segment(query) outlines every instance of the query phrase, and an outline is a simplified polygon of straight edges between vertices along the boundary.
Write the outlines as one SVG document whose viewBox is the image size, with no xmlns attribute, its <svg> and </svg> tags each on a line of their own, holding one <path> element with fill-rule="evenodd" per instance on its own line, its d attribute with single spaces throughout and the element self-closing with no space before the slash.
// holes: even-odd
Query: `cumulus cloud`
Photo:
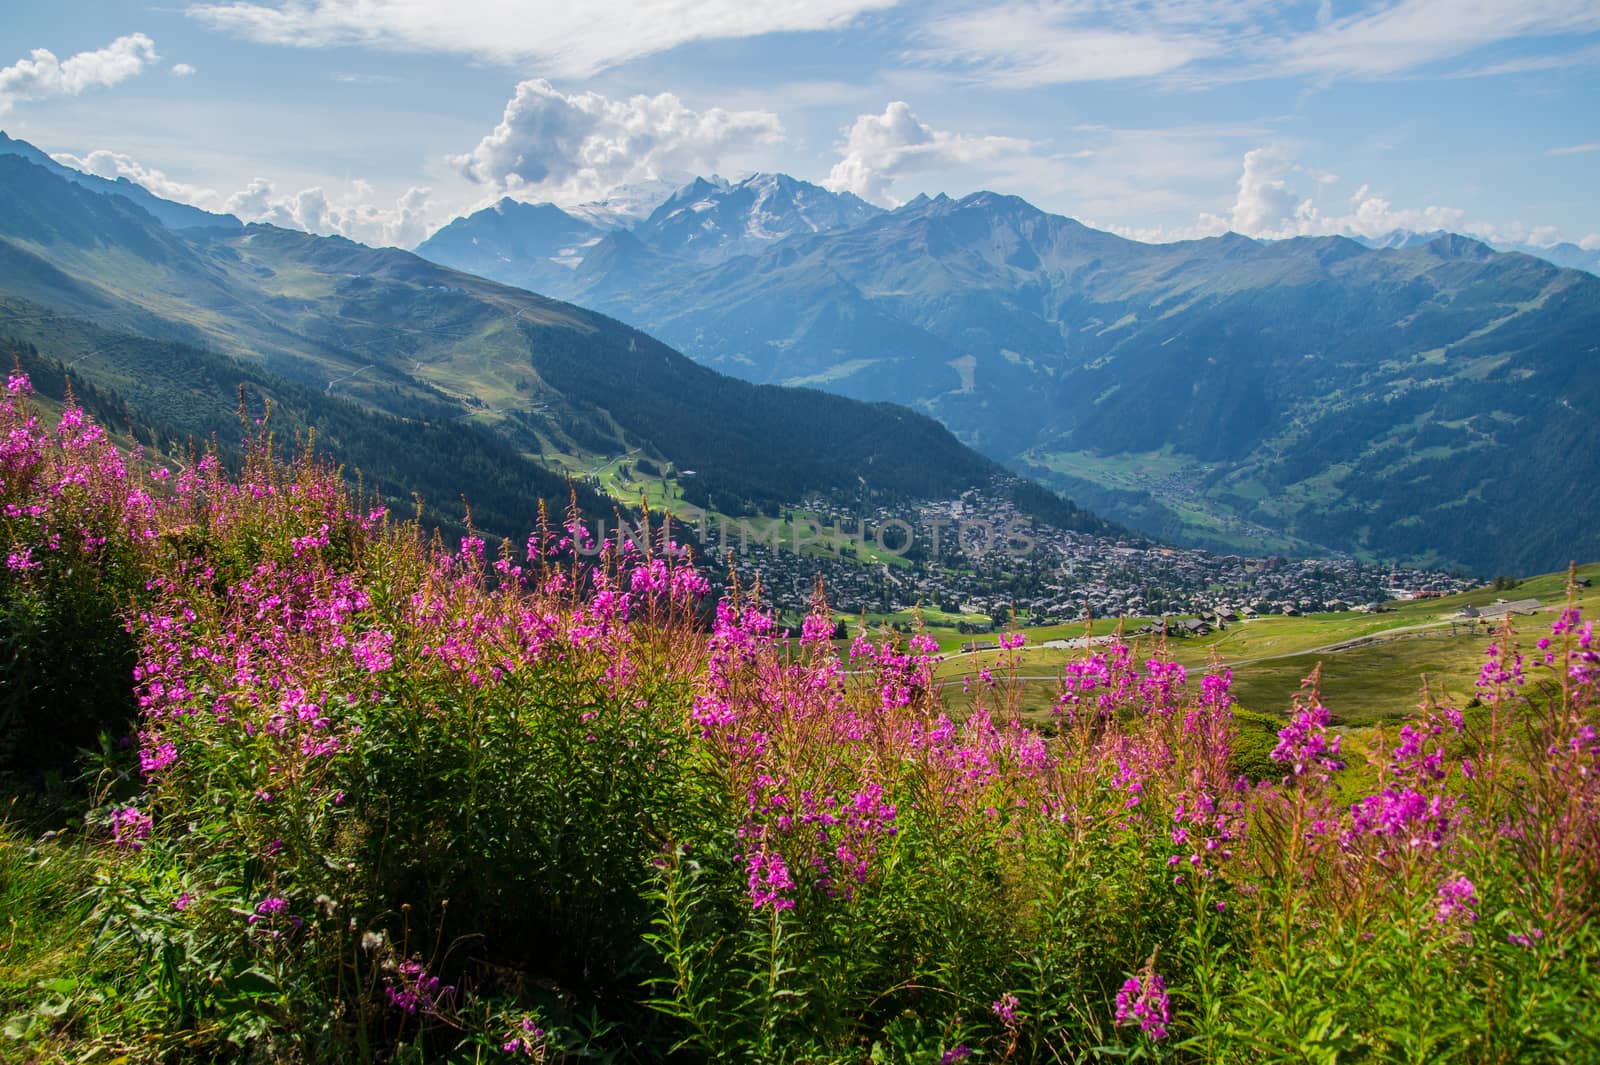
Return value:
<svg viewBox="0 0 1600 1065">
<path fill-rule="evenodd" d="M 1248 235 L 1269 235 L 1283 230 L 1297 220 L 1305 218 L 1314 208 L 1310 200 L 1303 200 L 1290 188 L 1287 180 L 1289 168 L 1286 158 L 1270 149 L 1258 148 L 1246 153 L 1243 160 L 1243 171 L 1238 182 L 1238 193 L 1230 214 L 1232 230 Z"/>
<path fill-rule="evenodd" d="M 173 65 L 170 69 L 171 74 L 178 77 L 187 77 L 196 73 L 196 68 L 190 64 L 181 62 Z"/>
<path fill-rule="evenodd" d="M 215 190 L 175 180 L 161 170 L 145 166 L 128 155 L 103 149 L 96 149 L 83 156 L 77 156 L 70 153 L 54 153 L 51 157 L 63 165 L 110 180 L 125 178 L 142 186 L 159 197 L 215 211 L 222 199 Z"/>
<path fill-rule="evenodd" d="M 390 206 L 377 203 L 374 189 L 364 181 L 352 181 L 346 191 L 333 199 L 320 186 L 279 194 L 270 180 L 258 178 L 226 200 L 222 208 L 248 222 L 261 222 L 323 235 L 338 235 L 373 246 L 415 247 L 431 232 L 438 222 L 429 188 L 411 187 Z"/>
<path fill-rule="evenodd" d="M 1319 185 L 1319 173 L 1299 165 L 1277 148 L 1263 147 L 1245 152 L 1234 203 L 1226 216 L 1202 214 L 1194 235 L 1214 234 L 1229 230 L 1253 237 L 1275 239 L 1305 235 L 1356 235 L 1375 238 L 1398 229 L 1421 232 L 1462 228 L 1466 213 L 1457 208 L 1433 205 L 1416 208 L 1399 208 L 1363 183 L 1349 201 L 1348 209 L 1329 212 L 1295 186 L 1302 175 Z"/>
<path fill-rule="evenodd" d="M 63 60 L 46 48 L 33 49 L 30 56 L 0 70 L 0 114 L 10 110 L 16 101 L 80 94 L 88 89 L 112 86 L 142 72 L 146 67 L 160 61 L 153 40 L 141 32 L 117 38 L 102 49 L 77 53 Z"/>
<path fill-rule="evenodd" d="M 572 202 L 601 198 L 619 186 L 689 173 L 711 173 L 725 156 L 782 139 L 783 131 L 777 115 L 764 111 L 692 110 L 671 93 L 617 100 L 592 92 L 563 94 L 541 78 L 520 82 L 498 125 L 469 153 L 451 157 L 451 163 L 472 181 L 514 195 Z"/>
<path fill-rule="evenodd" d="M 215 28 L 262 42 L 303 47 L 355 45 L 410 51 L 463 54 L 498 62 L 533 62 L 542 73 L 555 77 L 586 78 L 606 68 L 694 41 L 751 37 L 777 32 L 840 29 L 865 12 L 892 6 L 899 0 L 691 0 L 594 0 L 578 3 L 528 5 L 524 0 L 455 0 L 447 5 L 428 0 L 280 0 L 274 3 L 234 1 L 192 4 L 188 14 Z"/>
<path fill-rule="evenodd" d="M 892 205 L 896 202 L 888 190 L 898 176 L 926 169 L 977 162 L 1026 153 L 1033 145 L 1027 140 L 1001 136 L 979 136 L 936 130 L 919 119 L 904 100 L 890 102 L 881 115 L 863 114 L 846 130 L 841 157 L 823 184 L 833 191 L 849 191 L 873 203 Z"/>
<path fill-rule="evenodd" d="M 390 204 L 384 204 L 366 181 L 354 180 L 332 197 L 321 186 L 280 193 L 269 179 L 258 178 L 229 196 L 208 187 L 180 181 L 125 154 L 100 148 L 81 156 L 59 152 L 52 157 L 64 165 L 111 180 L 124 177 L 163 198 L 213 211 L 230 213 L 247 222 L 262 222 L 324 235 L 340 235 L 374 246 L 413 247 L 427 236 L 440 220 L 429 189 L 412 187 Z"/>
</svg>

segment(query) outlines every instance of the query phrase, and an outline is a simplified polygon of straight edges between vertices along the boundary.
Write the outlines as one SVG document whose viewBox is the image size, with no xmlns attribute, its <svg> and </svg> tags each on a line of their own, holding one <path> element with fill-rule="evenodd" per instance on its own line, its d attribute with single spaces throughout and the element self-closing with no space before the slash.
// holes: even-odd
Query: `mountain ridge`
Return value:
<svg viewBox="0 0 1600 1065">
<path fill-rule="evenodd" d="M 940 498 L 1005 476 L 998 466 L 963 447 L 939 423 L 915 412 L 868 406 L 820 391 L 764 388 L 721 376 L 649 337 L 595 312 L 443 267 L 400 249 L 373 249 L 348 240 L 253 224 L 237 230 L 172 231 L 128 199 L 96 194 L 23 159 L 0 155 L 0 296 L 23 297 L 64 317 L 113 327 L 124 335 L 184 345 L 184 359 L 228 358 L 270 379 L 342 397 L 369 411 L 424 425 L 462 418 L 527 456 L 635 453 L 698 470 L 689 492 L 724 513 L 769 512 L 810 492 L 867 499 Z M 78 371 L 117 375 L 114 352 L 85 353 Z M 1103 523 L 1064 504 L 1088 528 Z M 0 326 L 15 325 L 18 317 L 0 314 Z M 806 445 L 798 452 L 783 433 Z"/>
<path fill-rule="evenodd" d="M 862 399 L 901 402 L 935 416 L 979 450 L 1155 536 L 1216 548 L 1330 551 L 1462 564 L 1493 571 L 1557 566 L 1562 533 L 1507 545 L 1505 513 L 1519 510 L 1583 537 L 1569 519 L 1485 489 L 1469 477 L 1475 461 L 1507 462 L 1550 433 L 1579 447 L 1579 469 L 1600 465 L 1600 452 L 1585 429 L 1540 428 L 1569 417 L 1562 400 L 1587 408 L 1585 329 L 1600 329 L 1600 279 L 1457 234 L 1421 235 L 1376 248 L 1342 235 L 1259 241 L 1235 233 L 1152 246 L 1098 230 L 986 189 L 957 199 L 925 196 L 838 228 L 796 232 L 708 259 L 682 252 L 646 226 L 607 235 L 575 269 L 553 277 L 554 292 L 647 329 L 706 364 L 753 381 L 820 387 Z M 705 196 L 727 202 L 727 186 L 691 185 L 657 212 L 678 215 Z M 1549 499 L 1564 495 L 1552 476 L 1539 475 Z M 1320 446 L 1311 428 L 1342 443 L 1336 452 Z"/>
<path fill-rule="evenodd" d="M 0 155 L 14 155 L 33 163 L 66 180 L 100 194 L 121 196 L 137 204 L 168 228 L 178 229 L 217 228 L 239 229 L 244 224 L 234 215 L 210 212 L 194 206 L 164 199 L 122 175 L 114 180 L 87 173 L 61 164 L 29 142 L 11 137 L 0 130 Z"/>
</svg>

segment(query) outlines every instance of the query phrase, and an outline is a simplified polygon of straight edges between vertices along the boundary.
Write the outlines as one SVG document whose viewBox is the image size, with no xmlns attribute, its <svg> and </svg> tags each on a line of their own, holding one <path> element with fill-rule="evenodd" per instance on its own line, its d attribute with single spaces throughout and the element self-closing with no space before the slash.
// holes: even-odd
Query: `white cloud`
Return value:
<svg viewBox="0 0 1600 1065">
<path fill-rule="evenodd" d="M 693 41 L 752 37 L 777 32 L 840 29 L 863 13 L 893 6 L 898 0 L 626 0 L 528 4 L 525 0 L 456 0 L 446 5 L 433 0 L 280 0 L 274 3 L 235 1 L 193 4 L 187 13 L 215 28 L 263 42 L 303 47 L 358 45 L 408 51 L 462 54 L 498 62 L 532 62 L 548 76 L 580 78 L 630 60 L 665 51 Z"/>
<path fill-rule="evenodd" d="M 915 61 L 961 72 L 985 84 L 1015 87 L 1120 79 L 1159 78 L 1172 83 L 1210 83 L 1294 76 L 1325 81 L 1340 77 L 1377 78 L 1401 75 L 1432 64 L 1465 59 L 1487 45 L 1600 31 L 1600 7 L 1591 0 L 1391 0 L 1360 5 L 1354 13 L 1337 19 L 1326 0 L 1312 14 L 1305 6 L 1255 0 L 1006 0 L 1000 4 L 934 17 L 918 31 L 906 56 Z M 1513 58 L 1452 72 L 1450 76 L 1485 76 L 1584 65 L 1598 58 L 1591 47 L 1555 55 Z"/>
<path fill-rule="evenodd" d="M 343 84 L 366 85 L 391 84 L 399 80 L 397 76 L 386 74 L 366 72 L 335 72 L 329 76 L 334 80 Z"/>
<path fill-rule="evenodd" d="M 936 130 L 919 120 L 904 100 L 889 103 L 881 115 L 861 114 L 845 132 L 841 161 L 834 165 L 824 185 L 833 191 L 849 191 L 871 202 L 892 205 L 895 201 L 888 190 L 898 176 L 920 170 L 988 160 L 1025 153 L 1033 146 L 1029 141 L 1005 136 L 979 136 Z"/>
<path fill-rule="evenodd" d="M 159 197 L 200 207 L 209 210 L 216 210 L 222 198 L 215 190 L 174 180 L 160 170 L 144 166 L 128 155 L 98 148 L 81 157 L 68 153 L 55 153 L 51 157 L 63 165 L 112 180 L 123 177 L 142 186 Z"/>
<path fill-rule="evenodd" d="M 1401 0 L 1373 11 L 1352 15 L 1271 45 L 1267 51 L 1271 67 L 1282 72 L 1330 76 L 1381 77 L 1408 71 L 1438 61 L 1461 57 L 1480 47 L 1502 41 L 1600 31 L 1600 7 L 1591 0 L 1433 0 Z"/>
<path fill-rule="evenodd" d="M 187 77 L 196 74 L 196 68 L 188 63 L 176 63 L 170 69 L 171 74 L 178 77 Z"/>
<path fill-rule="evenodd" d="M 564 95 L 541 78 L 520 82 L 498 125 L 470 152 L 449 160 L 470 180 L 521 197 L 539 196 L 567 204 L 601 198 L 620 186 L 686 174 L 712 172 L 727 155 L 783 139 L 778 116 L 766 111 L 691 110 L 671 93 L 616 100 L 591 92 Z"/>
<path fill-rule="evenodd" d="M 1098 11 L 1083 3 L 1021 2 L 933 19 L 923 30 L 925 44 L 909 52 L 912 59 L 959 68 L 989 84 L 1017 87 L 1156 76 L 1174 71 L 1221 49 L 1209 36 L 1162 24 L 1141 6 L 1138 24 L 1123 25 L 1114 11 Z"/>
<path fill-rule="evenodd" d="M 1253 236 L 1271 234 L 1282 230 L 1293 221 L 1305 217 L 1312 208 L 1310 200 L 1302 200 L 1288 185 L 1289 164 L 1285 158 L 1269 149 L 1257 148 L 1246 153 L 1243 160 L 1243 171 L 1238 182 L 1236 199 L 1230 213 L 1231 228 L 1237 232 Z"/>
<path fill-rule="evenodd" d="M 1348 211 L 1329 213 L 1323 210 L 1312 196 L 1303 195 L 1295 186 L 1295 177 L 1304 174 L 1316 179 L 1317 172 L 1300 166 L 1277 148 L 1263 147 L 1245 152 L 1234 203 L 1226 217 L 1203 213 L 1193 235 L 1215 234 L 1229 229 L 1253 237 L 1275 239 L 1305 235 L 1352 235 L 1378 237 L 1398 229 L 1419 232 L 1462 229 L 1466 214 L 1458 208 L 1432 205 L 1419 208 L 1399 208 L 1363 184 L 1350 199 Z"/>
<path fill-rule="evenodd" d="M 390 206 L 379 206 L 372 187 L 360 179 L 351 183 L 346 193 L 332 200 L 322 187 L 313 187 L 279 195 L 272 182 L 258 178 L 226 200 L 222 208 L 247 222 L 261 222 L 323 235 L 338 235 L 373 246 L 415 247 L 439 223 L 429 188 L 411 187 Z"/>
<path fill-rule="evenodd" d="M 1539 55 L 1521 56 L 1456 71 L 1446 76 L 1453 78 L 1486 77 L 1502 75 L 1512 75 L 1564 69 L 1600 62 L 1600 46 L 1590 46 L 1571 51 Z"/>
<path fill-rule="evenodd" d="M 1532 226 L 1516 221 L 1497 223 L 1470 219 L 1464 210 L 1446 205 L 1398 206 L 1363 182 L 1350 197 L 1337 200 L 1343 208 L 1329 211 L 1318 199 L 1315 187 L 1308 193 L 1300 187 L 1302 179 L 1314 186 L 1327 186 L 1320 171 L 1297 163 L 1279 147 L 1254 147 L 1244 154 L 1233 203 L 1224 213 L 1202 212 L 1192 225 L 1141 227 L 1102 223 L 1099 227 L 1138 240 L 1160 242 L 1216 236 L 1229 230 L 1260 239 L 1337 235 L 1378 238 L 1398 230 L 1419 233 L 1443 230 L 1464 233 L 1497 245 L 1524 245 L 1543 248 L 1562 242 L 1561 232 L 1554 226 Z M 1591 250 L 1600 248 L 1600 234 L 1593 234 L 1576 243 Z"/>
<path fill-rule="evenodd" d="M 1102 228 L 1112 228 L 1119 220 L 1195 218 L 1203 211 L 1216 209 L 1213 190 L 1236 181 L 1243 150 L 1275 135 L 1272 125 L 1201 122 L 1166 126 L 1114 126 L 1082 122 L 1061 130 L 1059 143 L 1004 162 L 998 183 L 1041 204 Z M 1157 228 L 1111 230 L 1143 239 L 1161 230 Z"/>
<path fill-rule="evenodd" d="M 1589 142 L 1548 149 L 1545 154 L 1552 156 L 1561 156 L 1590 153 L 1600 151 L 1600 142 Z"/>
<path fill-rule="evenodd" d="M 159 60 L 153 40 L 141 32 L 120 37 L 98 50 L 81 52 L 62 60 L 46 48 L 33 49 L 30 56 L 0 70 L 0 114 L 10 110 L 16 101 L 79 94 L 91 88 L 109 87 L 136 75 Z"/>
<path fill-rule="evenodd" d="M 271 181 L 257 177 L 244 189 L 227 197 L 211 188 L 179 181 L 122 153 L 98 148 L 82 156 L 59 152 L 52 157 L 64 165 L 108 179 L 127 178 L 160 197 L 209 210 L 233 214 L 247 222 L 263 222 L 325 235 L 339 235 L 375 246 L 414 247 L 440 222 L 428 188 L 410 188 L 390 206 L 380 204 L 372 187 L 362 180 L 353 180 L 341 194 L 331 198 L 320 186 L 279 194 Z"/>
</svg>

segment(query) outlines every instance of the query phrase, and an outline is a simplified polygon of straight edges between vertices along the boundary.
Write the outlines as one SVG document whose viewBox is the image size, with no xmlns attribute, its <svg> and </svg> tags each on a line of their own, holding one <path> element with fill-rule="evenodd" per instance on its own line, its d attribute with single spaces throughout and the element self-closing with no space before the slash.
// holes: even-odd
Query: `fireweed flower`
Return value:
<svg viewBox="0 0 1600 1065">
<path fill-rule="evenodd" d="M 153 822 L 150 815 L 142 813 L 134 807 L 126 807 L 113 812 L 111 822 L 114 844 L 120 848 L 133 851 L 142 849 L 151 832 Z"/>
<path fill-rule="evenodd" d="M 1447 707 L 1440 708 L 1428 707 L 1421 718 L 1403 725 L 1400 732 L 1400 743 L 1392 750 L 1389 768 L 1394 777 L 1421 786 L 1443 780 L 1446 775 L 1444 764 L 1445 746 L 1449 738 L 1460 733 L 1463 726 L 1460 711 Z"/>
<path fill-rule="evenodd" d="M 1172 816 L 1171 843 L 1176 847 L 1189 850 L 1187 856 L 1176 854 L 1169 856 L 1167 863 L 1169 867 L 1184 865 L 1201 876 L 1208 878 L 1215 875 L 1217 865 L 1230 859 L 1233 854 L 1232 847 L 1245 836 L 1247 825 L 1244 801 L 1237 797 L 1220 801 L 1209 788 L 1203 788 L 1192 794 L 1182 793 L 1177 796 Z"/>
<path fill-rule="evenodd" d="M 1516 648 L 1502 649 L 1499 644 L 1490 644 L 1485 651 L 1485 660 L 1476 683 L 1480 699 L 1486 702 L 1494 702 L 1498 697 L 1498 692 L 1507 685 L 1517 687 L 1525 684 L 1524 658 Z"/>
<path fill-rule="evenodd" d="M 1341 737 L 1329 731 L 1330 714 L 1315 696 L 1296 695 L 1295 700 L 1299 708 L 1286 727 L 1278 732 L 1279 742 L 1269 756 L 1272 760 L 1290 766 L 1290 776 L 1297 781 L 1311 777 L 1325 781 L 1330 774 L 1344 768 L 1344 763 L 1339 758 Z"/>
<path fill-rule="evenodd" d="M 454 996 L 455 990 L 454 986 L 442 985 L 440 978 L 431 974 L 420 961 L 409 960 L 400 963 L 386 980 L 386 994 L 391 1006 L 409 1014 L 416 1014 L 420 1011 L 431 1012 L 436 1011 L 440 1003 Z"/>
<path fill-rule="evenodd" d="M 1170 1006 L 1163 978 L 1147 968 L 1143 976 L 1130 977 L 1116 995 L 1115 1022 L 1123 1026 L 1137 1024 L 1143 1033 L 1153 1041 L 1165 1039 L 1170 1021 Z"/>
<path fill-rule="evenodd" d="M 285 912 L 288 904 L 284 897 L 276 895 L 268 895 L 258 903 L 253 914 L 247 919 L 247 923 L 253 925 L 272 918 Z"/>
<path fill-rule="evenodd" d="M 1456 799 L 1446 794 L 1425 794 L 1410 788 L 1390 788 L 1359 800 L 1351 806 L 1349 825 L 1344 834 L 1344 841 L 1348 846 L 1367 836 L 1384 842 L 1378 854 L 1384 857 L 1392 851 L 1423 848 L 1438 850 L 1455 824 Z"/>
<path fill-rule="evenodd" d="M 794 891 L 795 885 L 783 856 L 775 851 L 762 848 L 752 849 L 747 861 L 748 885 L 753 909 L 759 910 L 763 907 L 770 905 L 776 910 L 794 909 L 795 901 L 785 893 Z"/>
<path fill-rule="evenodd" d="M 508 1033 L 500 1048 L 506 1053 L 543 1059 L 545 1051 L 545 1033 L 533 1017 L 523 1017 L 515 1028 Z"/>
<path fill-rule="evenodd" d="M 1477 914 L 1474 908 L 1479 904 L 1473 883 L 1464 876 L 1444 881 L 1439 887 L 1437 892 L 1438 902 L 1434 919 L 1441 923 L 1449 923 L 1455 921 L 1470 924 L 1476 921 Z"/>
<path fill-rule="evenodd" d="M 807 615 L 802 624 L 802 644 L 809 646 L 823 644 L 829 642 L 835 629 L 834 623 L 826 615 L 818 613 L 812 613 Z"/>
<path fill-rule="evenodd" d="M 1527 949 L 1531 949 L 1543 939 L 1543 931 L 1538 928 L 1533 928 L 1527 933 L 1509 932 L 1507 938 L 1509 943 Z"/>
<path fill-rule="evenodd" d="M 1053 712 L 1065 716 L 1069 723 L 1076 723 L 1082 719 L 1115 714 L 1120 709 L 1128 706 L 1131 694 L 1136 690 L 1137 674 L 1132 665 L 1132 648 L 1120 643 L 1112 646 L 1108 652 L 1097 652 L 1086 658 L 1069 663 L 1065 668 L 1061 680 L 1062 691 Z"/>
<path fill-rule="evenodd" d="M 1183 701 L 1183 690 L 1187 680 L 1186 669 L 1177 663 L 1154 658 L 1145 662 L 1145 671 L 1138 683 L 1138 691 L 1146 711 L 1164 717 L 1171 715 Z"/>
<path fill-rule="evenodd" d="M 393 637 L 390 633 L 376 630 L 366 634 L 354 643 L 351 648 L 351 657 L 371 675 L 387 671 L 393 664 L 392 649 Z"/>
</svg>

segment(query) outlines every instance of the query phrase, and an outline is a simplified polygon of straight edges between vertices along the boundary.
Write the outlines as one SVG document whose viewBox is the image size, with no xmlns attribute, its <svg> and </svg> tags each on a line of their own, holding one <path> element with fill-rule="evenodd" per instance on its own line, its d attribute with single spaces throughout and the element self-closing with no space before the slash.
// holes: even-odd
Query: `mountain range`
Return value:
<svg viewBox="0 0 1600 1065">
<path fill-rule="evenodd" d="M 567 474 L 576 474 L 586 509 L 612 505 L 592 491 L 625 458 L 674 481 L 675 497 L 730 514 L 774 513 L 809 493 L 863 505 L 951 496 L 975 485 L 1012 485 L 1033 511 L 1069 528 L 1107 529 L 1099 518 L 1006 473 L 1035 477 L 1114 520 L 1167 540 L 1242 552 L 1341 553 L 1470 567 L 1482 574 L 1547 569 L 1600 548 L 1587 514 L 1600 446 L 1594 423 L 1600 404 L 1600 278 L 1448 233 L 1258 241 L 1236 235 L 1153 246 L 1102 232 L 999 193 L 922 197 L 891 211 L 781 175 L 695 180 L 671 192 L 644 188 L 580 210 L 505 200 L 443 228 L 413 254 L 259 225 L 166 202 L 134 184 L 81 174 L 0 133 L 0 336 L 48 376 L 68 370 L 109 408 L 127 412 L 151 439 L 229 438 L 240 382 L 272 400 L 284 431 L 313 428 L 394 505 L 419 491 L 441 523 L 467 498 L 479 527 L 508 533 L 526 527 L 537 502 L 565 502 Z"/>
<path fill-rule="evenodd" d="M 269 399 L 282 432 L 311 429 L 391 505 L 409 514 L 413 490 L 421 493 L 440 522 L 461 518 L 463 496 L 479 529 L 507 535 L 527 532 L 541 500 L 559 510 L 567 503 L 566 473 L 578 475 L 584 508 L 608 515 L 613 504 L 590 491 L 591 472 L 620 459 L 678 480 L 682 499 L 729 515 L 772 512 L 812 494 L 863 506 L 952 497 L 970 488 L 1000 486 L 1059 524 L 1099 530 L 1105 524 L 1049 493 L 1039 493 L 962 444 L 932 418 L 900 407 L 862 402 L 821 391 L 750 384 L 700 366 L 653 338 L 597 313 L 429 262 L 411 253 L 262 225 L 178 225 L 115 188 L 69 179 L 21 153 L 0 154 L 0 339 L 28 365 L 54 379 L 68 372 L 111 408 L 139 419 L 141 437 L 169 447 L 192 438 L 238 439 L 239 387 L 246 384 L 253 404 Z"/>
<path fill-rule="evenodd" d="M 1496 251 L 1529 254 L 1558 266 L 1581 270 L 1600 276 L 1600 248 L 1586 248 L 1571 242 L 1560 242 L 1550 245 L 1536 245 L 1524 242 L 1486 241 Z M 1447 234 L 1444 230 L 1421 232 L 1402 230 L 1395 230 L 1377 237 L 1353 237 L 1368 247 L 1403 248 L 1429 242 Z"/>
<path fill-rule="evenodd" d="M 1599 459 L 1600 278 L 1453 234 L 1407 235 L 1366 243 L 1338 236 L 1260 242 L 1236 234 L 1167 244 L 1142 244 L 1041 211 L 1019 198 L 985 191 L 959 199 L 922 196 L 890 212 L 782 175 L 757 175 L 737 183 L 693 181 L 632 226 L 573 228 L 556 207 L 503 204 L 454 222 L 417 249 L 423 257 L 592 306 L 658 336 L 704 364 L 757 383 L 814 386 L 858 399 L 902 403 L 935 417 L 987 456 L 1047 482 L 1109 517 L 1165 539 L 1233 550 L 1350 554 L 1464 565 L 1485 572 L 1551 569 L 1600 549 L 1587 502 Z"/>
</svg>

